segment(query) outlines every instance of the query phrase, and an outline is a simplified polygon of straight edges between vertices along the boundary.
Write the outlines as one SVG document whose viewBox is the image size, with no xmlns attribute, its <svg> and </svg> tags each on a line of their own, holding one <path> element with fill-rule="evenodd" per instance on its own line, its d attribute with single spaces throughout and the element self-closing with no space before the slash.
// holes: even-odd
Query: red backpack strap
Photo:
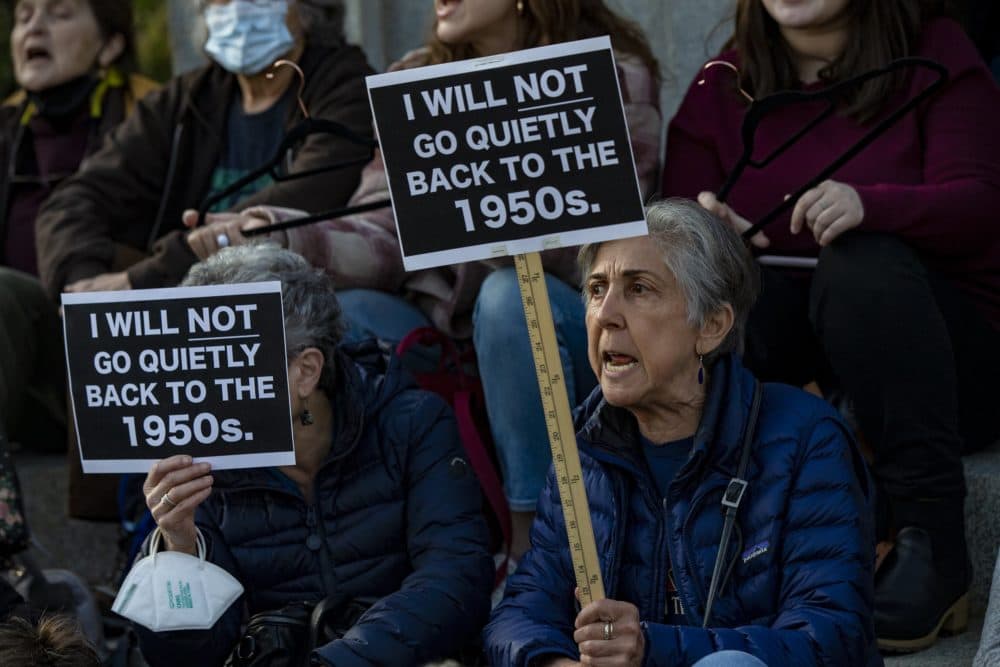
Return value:
<svg viewBox="0 0 1000 667">
<path fill-rule="evenodd" d="M 471 408 L 470 395 L 467 391 L 457 391 L 454 398 L 454 408 L 461 441 L 485 495 L 499 523 L 506 547 L 506 552 L 502 563 L 498 565 L 494 586 L 498 585 L 506 576 L 509 558 L 512 533 L 511 516 L 502 485 L 474 421 Z"/>
<path fill-rule="evenodd" d="M 415 345 L 430 347 L 437 346 L 441 348 L 441 355 L 435 375 L 447 374 L 455 378 L 456 387 L 450 396 L 445 396 L 451 403 L 455 415 L 462 446 L 491 508 L 499 524 L 507 551 L 503 560 L 497 568 L 495 585 L 506 576 L 512 532 L 510 511 L 495 467 L 473 417 L 471 394 L 469 390 L 471 383 L 464 370 L 458 350 L 454 342 L 446 335 L 431 327 L 420 327 L 411 331 L 402 339 L 397 347 L 397 355 L 401 357 Z M 438 390 L 442 383 L 433 381 L 425 375 L 417 381 L 427 389 Z"/>
</svg>

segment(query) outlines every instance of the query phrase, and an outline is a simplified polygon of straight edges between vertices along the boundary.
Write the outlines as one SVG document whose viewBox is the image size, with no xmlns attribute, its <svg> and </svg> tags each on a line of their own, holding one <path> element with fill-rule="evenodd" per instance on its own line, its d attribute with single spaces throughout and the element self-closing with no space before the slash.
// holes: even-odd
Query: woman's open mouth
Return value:
<svg viewBox="0 0 1000 667">
<path fill-rule="evenodd" d="M 621 373 L 632 369 L 639 365 L 637 359 L 633 356 L 615 351 L 607 351 L 603 353 L 603 366 L 605 371 L 609 373 Z"/>
</svg>

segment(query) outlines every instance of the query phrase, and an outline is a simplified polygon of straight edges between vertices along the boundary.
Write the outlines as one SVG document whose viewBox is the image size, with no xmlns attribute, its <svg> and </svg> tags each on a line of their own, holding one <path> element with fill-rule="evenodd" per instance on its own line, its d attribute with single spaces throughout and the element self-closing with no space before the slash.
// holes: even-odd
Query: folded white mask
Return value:
<svg viewBox="0 0 1000 667">
<path fill-rule="evenodd" d="M 243 592 L 243 587 L 235 578 L 222 568 L 205 560 L 205 544 L 201 531 L 197 532 L 198 557 L 179 552 L 167 551 L 158 553 L 162 534 L 157 527 L 151 539 L 150 554 L 135 563 L 122 585 L 112 607 L 113 611 L 154 632 L 185 630 L 210 629 Z"/>
</svg>

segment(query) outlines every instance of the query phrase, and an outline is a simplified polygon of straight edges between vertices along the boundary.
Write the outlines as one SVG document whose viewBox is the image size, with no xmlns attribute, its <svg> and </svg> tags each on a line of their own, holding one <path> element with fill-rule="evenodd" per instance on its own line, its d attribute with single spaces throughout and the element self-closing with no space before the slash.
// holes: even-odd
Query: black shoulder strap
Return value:
<svg viewBox="0 0 1000 667">
<path fill-rule="evenodd" d="M 702 627 L 707 627 L 716 595 L 723 566 L 738 509 L 747 488 L 746 474 L 753 440 L 757 425 L 762 394 L 762 388 L 759 381 L 755 381 L 754 393 L 749 415 L 745 429 L 740 459 L 736 476 L 730 480 L 721 502 L 724 509 L 724 523 L 717 555 L 714 566 L 705 608 Z"/>
</svg>

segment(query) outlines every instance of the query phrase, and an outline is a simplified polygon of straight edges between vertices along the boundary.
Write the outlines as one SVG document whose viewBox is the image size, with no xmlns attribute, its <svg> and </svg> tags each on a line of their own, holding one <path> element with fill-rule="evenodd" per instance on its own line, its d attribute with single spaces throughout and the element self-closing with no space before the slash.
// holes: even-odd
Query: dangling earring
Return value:
<svg viewBox="0 0 1000 667">
<path fill-rule="evenodd" d="M 524 16 L 524 10 L 525 8 L 524 4 L 524 0 L 517 0 L 516 5 L 516 9 L 519 16 Z"/>
<path fill-rule="evenodd" d="M 304 408 L 300 416 L 300 423 L 304 426 L 308 426 L 314 424 L 314 419 L 312 415 L 307 406 L 307 399 L 304 399 Z"/>
<path fill-rule="evenodd" d="M 698 382 L 699 386 L 704 384 L 704 369 L 703 360 L 704 356 L 700 354 L 699 355 Z"/>
</svg>

